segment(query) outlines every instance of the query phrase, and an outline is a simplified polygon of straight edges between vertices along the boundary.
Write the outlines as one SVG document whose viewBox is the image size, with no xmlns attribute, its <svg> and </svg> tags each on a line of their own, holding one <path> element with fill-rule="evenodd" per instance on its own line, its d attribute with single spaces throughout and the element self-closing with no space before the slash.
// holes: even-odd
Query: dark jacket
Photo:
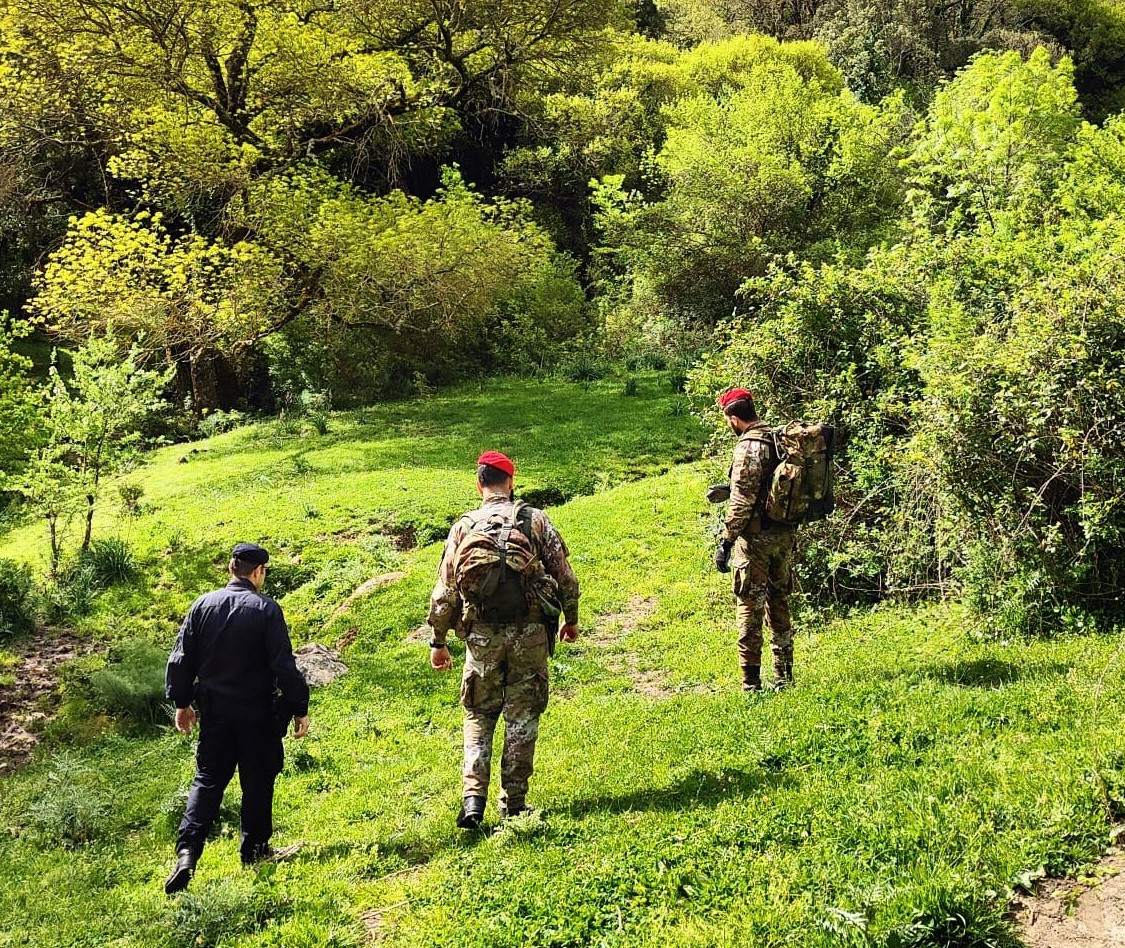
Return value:
<svg viewBox="0 0 1125 948">
<path fill-rule="evenodd" d="M 205 594 L 194 602 L 183 622 L 166 670 L 166 695 L 178 707 L 186 707 L 194 700 L 198 700 L 201 713 L 220 716 L 257 717 L 269 715 L 276 686 L 281 688 L 288 711 L 298 717 L 308 714 L 309 689 L 295 663 L 290 638 L 281 608 L 273 599 L 257 592 L 250 581 L 234 578 L 225 588 Z"/>
</svg>

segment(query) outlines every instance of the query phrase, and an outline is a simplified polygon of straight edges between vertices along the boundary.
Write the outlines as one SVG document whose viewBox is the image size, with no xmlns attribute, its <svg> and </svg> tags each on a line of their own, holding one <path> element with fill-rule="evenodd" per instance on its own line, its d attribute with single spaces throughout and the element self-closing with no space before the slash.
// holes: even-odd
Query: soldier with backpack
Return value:
<svg viewBox="0 0 1125 948">
<path fill-rule="evenodd" d="M 831 463 L 834 435 L 832 427 L 794 422 L 776 431 L 758 418 L 751 391 L 734 387 L 717 400 L 733 433 L 738 436 L 730 472 L 729 491 L 711 489 L 710 500 L 730 499 L 724 526 L 714 558 L 718 571 L 733 574 L 733 590 L 737 600 L 738 649 L 743 685 L 745 691 L 761 691 L 761 655 L 764 619 L 770 631 L 775 687 L 780 691 L 793 683 L 793 636 L 789 604 L 797 525 L 826 516 L 832 510 Z"/>
<path fill-rule="evenodd" d="M 502 819 L 529 811 L 526 798 L 538 733 L 538 721 L 548 702 L 548 656 L 552 653 L 560 613 L 566 620 L 557 634 L 566 643 L 577 641 L 579 587 L 564 542 L 544 512 L 513 500 L 514 463 L 503 454 L 490 450 L 478 458 L 477 488 L 483 500 L 480 508 L 461 517 L 453 526 L 447 539 L 429 611 L 431 666 L 440 672 L 453 668 L 446 640 L 451 630 L 467 644 L 461 690 L 464 719 L 463 804 L 456 821 L 459 828 L 474 829 L 482 824 L 490 781 L 494 731 L 501 713 L 505 718 L 499 811 Z"/>
</svg>

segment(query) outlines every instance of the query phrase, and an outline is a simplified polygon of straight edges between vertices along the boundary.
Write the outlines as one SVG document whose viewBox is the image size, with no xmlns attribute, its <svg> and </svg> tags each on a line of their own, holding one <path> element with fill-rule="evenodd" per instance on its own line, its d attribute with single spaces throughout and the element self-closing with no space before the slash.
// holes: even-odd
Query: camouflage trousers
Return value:
<svg viewBox="0 0 1125 948">
<path fill-rule="evenodd" d="M 793 636 L 788 598 L 792 585 L 792 572 L 796 530 L 783 530 L 753 534 L 739 538 L 734 547 L 731 561 L 734 593 L 737 600 L 737 622 L 739 659 L 742 666 L 760 666 L 763 641 L 763 618 L 770 631 L 770 642 L 776 671 L 784 661 L 792 663 Z"/>
<path fill-rule="evenodd" d="M 461 690 L 461 701 L 465 710 L 463 796 L 487 796 L 490 781 L 494 734 L 499 716 L 503 714 L 505 721 L 501 767 L 501 801 L 510 811 L 524 805 L 533 766 L 539 719 L 548 702 L 548 635 L 543 624 L 493 625 L 474 623 L 466 638 L 467 652 Z"/>
</svg>

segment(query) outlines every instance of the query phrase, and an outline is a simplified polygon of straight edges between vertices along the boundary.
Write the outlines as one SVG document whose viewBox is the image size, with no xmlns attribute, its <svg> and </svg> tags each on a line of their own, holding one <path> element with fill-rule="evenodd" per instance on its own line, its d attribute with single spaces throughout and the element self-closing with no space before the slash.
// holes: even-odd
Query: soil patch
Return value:
<svg viewBox="0 0 1125 948">
<path fill-rule="evenodd" d="M 1116 847 L 1085 876 L 1075 879 L 1048 881 L 1039 886 L 1035 895 L 1018 897 L 1012 904 L 1012 909 L 1022 937 L 1030 948 L 1116 948 L 1125 944 L 1125 852 Z"/>
<path fill-rule="evenodd" d="M 671 684 L 664 669 L 641 667 L 641 661 L 635 650 L 629 649 L 622 651 L 610 651 L 604 657 L 605 664 L 612 672 L 626 676 L 631 681 L 633 690 L 637 693 L 648 698 L 661 699 L 686 691 L 707 691 L 703 686 L 689 687 Z M 621 611 L 604 615 L 597 620 L 595 629 L 589 638 L 596 646 L 608 647 L 620 644 L 631 634 L 637 631 L 641 624 L 654 615 L 658 607 L 657 599 L 633 596 Z"/>
<path fill-rule="evenodd" d="M 658 603 L 655 598 L 645 598 L 634 595 L 629 601 L 625 608 L 618 612 L 604 615 L 598 619 L 591 639 L 597 643 L 603 645 L 620 641 L 637 629 L 641 623 L 652 616 L 657 611 Z"/>
<path fill-rule="evenodd" d="M 0 685 L 0 776 L 10 773 L 25 762 L 39 742 L 37 732 L 50 717 L 57 703 L 57 671 L 61 665 L 93 650 L 90 643 L 67 632 L 56 630 L 42 630 L 27 640 L 8 648 L 20 660 L 15 666 L 0 671 L 0 675 L 15 678 L 11 685 Z"/>
</svg>

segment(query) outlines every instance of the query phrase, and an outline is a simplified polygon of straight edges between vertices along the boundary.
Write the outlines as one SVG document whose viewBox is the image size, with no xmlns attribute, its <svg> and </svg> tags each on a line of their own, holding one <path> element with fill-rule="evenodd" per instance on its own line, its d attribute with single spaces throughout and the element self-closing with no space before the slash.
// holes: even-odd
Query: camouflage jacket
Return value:
<svg viewBox="0 0 1125 948">
<path fill-rule="evenodd" d="M 531 526 L 532 538 L 546 573 L 556 581 L 565 619 L 569 623 L 577 623 L 579 591 L 578 581 L 568 559 L 569 554 L 565 543 L 545 513 L 531 507 L 532 513 Z M 463 604 L 456 588 L 454 574 L 454 558 L 458 546 L 472 528 L 463 516 L 452 527 L 446 542 L 436 584 L 431 597 L 428 621 L 434 633 L 433 640 L 438 643 L 445 643 L 449 631 L 462 619 Z M 504 496 L 486 493 L 481 509 L 498 509 L 509 515 L 513 501 Z"/>
<path fill-rule="evenodd" d="M 723 538 L 733 543 L 741 536 L 760 532 L 763 528 L 762 515 L 768 483 L 774 464 L 773 452 L 769 444 L 761 440 L 763 435 L 768 435 L 770 428 L 765 422 L 758 421 L 741 435 L 735 448 L 730 473 L 730 495 Z M 776 527 L 773 529 L 794 529 L 787 527 Z"/>
</svg>

